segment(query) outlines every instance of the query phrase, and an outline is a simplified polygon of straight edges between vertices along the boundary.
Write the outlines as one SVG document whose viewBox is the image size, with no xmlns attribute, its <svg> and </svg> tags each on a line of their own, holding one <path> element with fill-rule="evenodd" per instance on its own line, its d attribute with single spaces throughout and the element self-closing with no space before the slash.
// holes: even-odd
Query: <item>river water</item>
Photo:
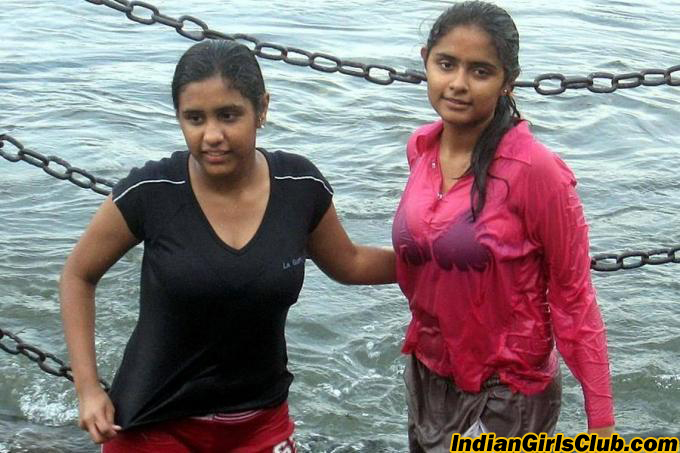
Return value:
<svg viewBox="0 0 680 453">
<path fill-rule="evenodd" d="M 126 176 L 129 169 L 184 147 L 170 102 L 169 85 L 176 60 L 191 42 L 164 25 L 138 25 L 112 9 L 80 0 L 46 1 L 1 0 L 0 15 L 0 133 L 9 133 L 30 149 L 62 157 L 74 165 L 113 180 Z M 591 228 L 592 253 L 644 250 L 679 245 L 680 178 L 680 88 L 664 85 L 597 94 L 575 89 L 558 96 L 542 96 L 527 87 L 516 90 L 520 110 L 532 122 L 538 138 L 558 152 L 574 170 Z M 287 330 L 291 371 L 297 376 L 289 394 L 301 452 L 405 452 L 406 415 L 401 375 L 404 361 L 399 352 L 410 312 L 396 285 L 356 288 L 333 283 L 308 261 L 307 278 L 298 304 L 291 310 Z M 436 118 L 427 101 L 425 86 L 396 83 L 385 87 L 340 74 L 330 74 L 261 59 L 271 101 L 268 122 L 258 140 L 261 147 L 297 152 L 312 159 L 336 188 L 335 205 L 348 232 L 356 242 L 389 245 L 392 216 L 407 177 L 404 145 L 412 129 Z M 103 197 L 50 177 L 31 165 L 0 160 L 0 327 L 20 335 L 23 340 L 66 359 L 58 308 L 58 278 L 62 263 Z M 420 69 L 419 50 L 433 21 L 449 2 L 430 0 L 364 0 L 274 1 L 159 0 L 154 3 L 168 16 L 192 15 L 225 33 L 247 33 L 262 40 L 361 61 Z M 680 324 L 678 264 L 593 275 L 608 332 L 619 433 L 626 437 L 680 434 Z M 668 0 L 540 2 L 529 0 L 500 1 L 514 16 L 521 34 L 522 81 L 550 71 L 579 76 L 598 71 L 621 73 L 680 65 L 680 1 Z M 77 407 L 71 382 L 45 374 L 24 356 L 16 357 L 0 352 L 0 452 L 91 452 L 98 451 L 76 427 Z M 119 262 L 105 277 L 99 286 L 96 341 L 101 375 L 110 382 L 136 318 L 137 281 L 141 256 L 140 246 Z M 559 431 L 572 436 L 586 428 L 580 386 L 565 367 L 565 393 Z"/>
</svg>

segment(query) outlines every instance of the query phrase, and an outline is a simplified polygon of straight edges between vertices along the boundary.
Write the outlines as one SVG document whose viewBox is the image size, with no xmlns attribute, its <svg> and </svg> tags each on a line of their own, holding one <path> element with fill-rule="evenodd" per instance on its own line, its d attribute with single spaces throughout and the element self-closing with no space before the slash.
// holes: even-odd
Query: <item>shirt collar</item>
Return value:
<svg viewBox="0 0 680 453">
<path fill-rule="evenodd" d="M 520 120 L 520 122 L 509 130 L 502 138 L 495 155 L 494 159 L 503 158 L 518 160 L 526 163 L 530 163 L 530 152 L 534 140 L 530 130 L 528 121 L 524 120 Z M 443 130 L 443 120 L 439 120 L 435 122 L 424 126 L 418 131 L 417 146 L 419 154 L 434 151 L 439 144 L 441 134 Z"/>
</svg>

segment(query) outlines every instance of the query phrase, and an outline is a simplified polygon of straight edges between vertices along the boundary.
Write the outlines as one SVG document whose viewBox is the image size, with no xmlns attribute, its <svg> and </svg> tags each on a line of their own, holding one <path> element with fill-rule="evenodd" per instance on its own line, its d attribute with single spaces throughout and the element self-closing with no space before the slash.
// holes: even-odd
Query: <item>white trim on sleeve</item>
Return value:
<svg viewBox="0 0 680 453">
<path fill-rule="evenodd" d="M 275 179 L 279 179 L 281 180 L 285 179 L 300 180 L 309 179 L 321 183 L 324 188 L 329 194 L 333 195 L 333 192 L 327 185 L 324 181 L 318 178 L 311 176 L 275 176 Z"/>
<path fill-rule="evenodd" d="M 113 199 L 114 202 L 116 202 L 125 196 L 129 192 L 133 189 L 138 187 L 144 184 L 151 183 L 166 183 L 178 185 L 184 184 L 187 182 L 184 180 L 180 181 L 176 181 L 163 179 L 159 179 L 157 180 L 147 180 L 141 181 L 131 186 L 123 192 L 120 195 Z"/>
</svg>

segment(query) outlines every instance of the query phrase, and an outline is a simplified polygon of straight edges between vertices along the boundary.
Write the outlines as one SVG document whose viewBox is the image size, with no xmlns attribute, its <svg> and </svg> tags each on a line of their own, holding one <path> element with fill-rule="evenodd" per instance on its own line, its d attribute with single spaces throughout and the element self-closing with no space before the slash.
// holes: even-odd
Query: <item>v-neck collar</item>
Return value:
<svg viewBox="0 0 680 453">
<path fill-rule="evenodd" d="M 254 234 L 243 247 L 237 249 L 230 245 L 219 237 L 200 204 L 192 187 L 189 166 L 188 168 L 190 153 L 187 152 L 184 167 L 186 174 L 188 196 L 193 206 L 201 219 L 201 223 L 205 225 L 216 242 L 223 248 L 233 254 L 240 255 L 247 253 L 250 248 L 252 248 L 262 234 L 265 227 L 271 214 L 272 206 L 272 200 L 276 186 L 273 167 L 270 154 L 264 148 L 256 148 L 265 158 L 268 167 L 270 187 L 269 188 L 269 195 L 263 216 Z"/>
</svg>

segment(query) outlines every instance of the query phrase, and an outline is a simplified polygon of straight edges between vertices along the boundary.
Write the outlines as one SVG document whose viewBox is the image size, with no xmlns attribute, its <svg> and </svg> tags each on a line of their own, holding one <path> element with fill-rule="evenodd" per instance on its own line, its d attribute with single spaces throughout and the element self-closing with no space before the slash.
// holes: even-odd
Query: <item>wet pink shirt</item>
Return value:
<svg viewBox="0 0 680 453">
<path fill-rule="evenodd" d="M 446 193 L 440 194 L 442 176 L 439 166 L 439 146 L 443 123 L 439 121 L 419 128 L 408 141 L 407 154 L 411 173 L 393 223 L 393 244 L 398 255 L 397 279 L 409 302 L 412 315 L 402 352 L 414 354 L 434 373 L 452 378 L 462 390 L 478 393 L 482 383 L 495 373 L 515 391 L 530 394 L 544 390 L 555 376 L 559 366 L 555 345 L 574 375 L 582 384 L 589 428 L 614 425 L 612 393 L 605 330 L 597 304 L 590 276 L 588 229 L 577 193 L 574 175 L 559 157 L 534 139 L 526 122 L 519 123 L 503 137 L 489 171 L 494 177 L 488 179 L 486 204 L 477 222 L 470 222 L 471 175 L 462 178 Z"/>
</svg>

